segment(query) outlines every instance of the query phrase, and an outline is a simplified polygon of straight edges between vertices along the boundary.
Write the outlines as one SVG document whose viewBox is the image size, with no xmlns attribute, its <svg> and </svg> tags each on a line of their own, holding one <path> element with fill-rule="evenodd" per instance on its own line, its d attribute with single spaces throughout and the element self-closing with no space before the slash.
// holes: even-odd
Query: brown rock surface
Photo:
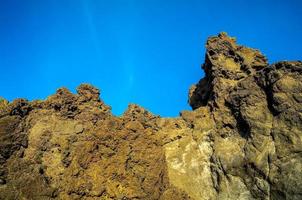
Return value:
<svg viewBox="0 0 302 200">
<path fill-rule="evenodd" d="M 170 200 L 193 199 L 197 200 L 220 199 L 302 199 L 302 62 L 280 62 L 269 66 L 265 57 L 257 50 L 237 45 L 235 39 L 222 32 L 217 36 L 209 38 L 206 45 L 207 51 L 203 68 L 207 75 L 189 90 L 189 102 L 194 111 L 182 111 L 178 118 L 161 118 L 136 105 L 131 104 L 122 116 L 118 117 L 111 114 L 110 108 L 99 97 L 101 91 L 88 84 L 83 84 L 78 87 L 77 94 L 73 94 L 63 87 L 44 101 L 28 101 L 24 99 L 17 99 L 11 103 L 0 98 L 0 199 L 122 199 L 153 199 Z"/>
</svg>

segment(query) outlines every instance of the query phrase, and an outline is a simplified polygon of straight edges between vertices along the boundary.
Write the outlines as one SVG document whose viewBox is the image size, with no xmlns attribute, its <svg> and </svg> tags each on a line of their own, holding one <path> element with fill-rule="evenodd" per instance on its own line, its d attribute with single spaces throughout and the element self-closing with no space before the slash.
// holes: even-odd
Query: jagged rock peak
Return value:
<svg viewBox="0 0 302 200">
<path fill-rule="evenodd" d="M 210 37 L 206 43 L 206 49 L 205 62 L 202 66 L 206 76 L 200 80 L 198 84 L 192 86 L 189 92 L 189 103 L 193 109 L 197 108 L 208 103 L 208 100 L 212 100 L 217 97 L 220 93 L 233 87 L 238 81 L 253 75 L 258 71 L 268 66 L 267 59 L 257 50 L 239 45 L 236 43 L 236 39 L 228 36 L 224 31 L 217 36 Z"/>
<path fill-rule="evenodd" d="M 129 118 L 127 117 L 134 118 L 141 118 L 143 117 L 147 119 L 151 119 L 156 117 L 156 116 L 144 108 L 136 104 L 129 104 L 126 110 L 123 114 L 123 117 Z"/>
<path fill-rule="evenodd" d="M 242 71 L 247 73 L 247 75 L 268 65 L 267 60 L 258 50 L 242 46 L 237 44 L 235 38 L 229 36 L 223 32 L 217 36 L 211 37 L 207 40 L 206 47 L 207 51 L 206 52 L 206 62 L 204 67 L 211 67 L 217 68 L 220 70 L 234 71 L 235 72 Z M 209 58 L 210 63 L 207 62 Z M 211 63 L 212 65 L 206 66 Z"/>
<path fill-rule="evenodd" d="M 77 88 L 77 92 L 83 99 L 84 100 L 88 101 L 93 100 L 99 100 L 100 93 L 99 89 L 98 89 L 95 87 L 89 84 L 82 84 Z"/>
</svg>

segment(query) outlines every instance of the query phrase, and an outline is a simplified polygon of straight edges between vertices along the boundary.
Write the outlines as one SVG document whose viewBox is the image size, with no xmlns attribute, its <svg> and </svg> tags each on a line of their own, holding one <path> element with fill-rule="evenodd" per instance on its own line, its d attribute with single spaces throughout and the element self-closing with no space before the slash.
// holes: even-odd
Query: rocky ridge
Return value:
<svg viewBox="0 0 302 200">
<path fill-rule="evenodd" d="M 193 199 L 197 200 L 220 199 L 302 199 L 302 62 L 279 62 L 270 66 L 265 57 L 257 50 L 238 45 L 235 40 L 222 32 L 218 36 L 210 37 L 206 44 L 206 54 L 203 66 L 206 76 L 189 90 L 189 103 L 194 110 L 181 112 L 178 118 L 161 118 L 132 103 L 121 117 L 113 116 L 109 108 L 100 98 L 99 90 L 88 84 L 83 84 L 78 87 L 77 94 L 72 94 L 67 88 L 62 88 L 44 101 L 28 101 L 24 99 L 17 99 L 12 102 L 0 99 L 0 199 L 85 199 L 89 200 L 100 199 L 174 199 Z"/>
</svg>

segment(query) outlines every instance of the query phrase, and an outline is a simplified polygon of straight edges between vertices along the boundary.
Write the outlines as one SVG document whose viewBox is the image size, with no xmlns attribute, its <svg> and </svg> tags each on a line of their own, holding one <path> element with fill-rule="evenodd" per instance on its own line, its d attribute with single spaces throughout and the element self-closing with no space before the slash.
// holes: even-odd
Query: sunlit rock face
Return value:
<svg viewBox="0 0 302 200">
<path fill-rule="evenodd" d="M 83 84 L 78 87 L 76 95 L 65 88 L 58 89 L 56 93 L 44 101 L 28 101 L 24 99 L 16 99 L 12 103 L 0 98 L 0 199 L 6 200 L 15 199 L 124 199 L 147 199 L 176 200 L 193 199 L 197 200 L 228 199 L 302 199 L 302 62 L 280 62 L 269 66 L 265 57 L 257 50 L 237 45 L 235 39 L 230 37 L 225 33 L 209 38 L 206 44 L 207 50 L 203 66 L 206 76 L 189 90 L 189 104 L 193 107 L 193 111 L 182 111 L 178 118 L 161 118 L 136 105 L 131 104 L 122 116 L 118 117 L 111 114 L 111 109 L 99 97 L 101 91 L 88 84 Z"/>
</svg>

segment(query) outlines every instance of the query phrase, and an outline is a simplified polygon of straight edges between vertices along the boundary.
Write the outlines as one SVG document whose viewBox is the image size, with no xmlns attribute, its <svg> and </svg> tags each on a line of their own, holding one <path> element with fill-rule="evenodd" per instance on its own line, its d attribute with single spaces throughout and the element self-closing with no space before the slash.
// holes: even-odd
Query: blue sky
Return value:
<svg viewBox="0 0 302 200">
<path fill-rule="evenodd" d="M 207 0 L 201 1 L 185 0 L 37 0 L 0 0 L 0 66 L 1 70 L 0 89 L 0 96 L 10 100 L 19 97 L 30 99 L 44 99 L 55 92 L 57 88 L 64 86 L 74 92 L 76 87 L 81 83 L 90 83 L 101 89 L 101 98 L 112 107 L 113 113 L 118 115 L 126 110 L 128 103 L 137 103 L 154 113 L 163 116 L 177 116 L 180 110 L 190 109 L 187 103 L 187 96 L 189 87 L 205 75 L 199 66 L 203 63 L 205 51 L 204 46 L 207 37 L 225 31 L 236 37 L 239 43 L 259 49 L 268 57 L 270 63 L 282 60 L 302 60 L 302 1 L 286 0 L 255 0 L 251 1 L 235 0 Z"/>
</svg>

